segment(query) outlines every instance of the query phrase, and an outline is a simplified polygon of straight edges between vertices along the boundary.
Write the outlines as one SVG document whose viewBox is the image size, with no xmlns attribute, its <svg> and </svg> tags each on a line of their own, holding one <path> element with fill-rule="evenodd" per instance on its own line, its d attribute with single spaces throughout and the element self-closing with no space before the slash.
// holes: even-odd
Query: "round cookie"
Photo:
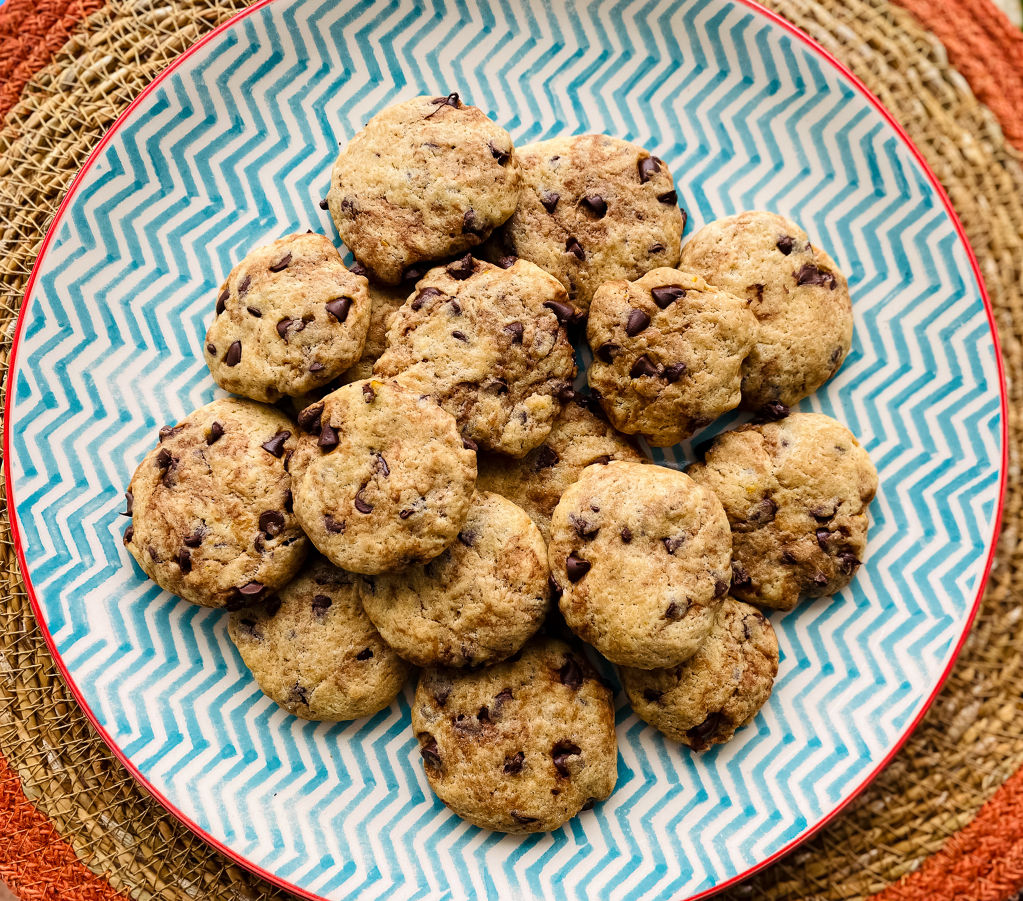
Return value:
<svg viewBox="0 0 1023 901">
<path fill-rule="evenodd" d="M 275 402 L 285 395 L 302 395 L 330 382 L 360 358 L 371 316 L 367 279 L 348 271 L 333 244 L 322 234 L 293 234 L 252 251 L 230 272 L 217 297 L 215 318 L 206 335 L 203 355 L 216 383 L 226 390 L 263 402 Z"/>
<path fill-rule="evenodd" d="M 353 572 L 373 574 L 433 559 L 455 540 L 468 510 L 476 479 L 475 453 L 464 445 L 452 417 L 431 400 L 391 382 L 372 379 L 345 385 L 299 415 L 299 427 L 317 436 L 315 454 L 307 440 L 299 450 L 301 461 L 294 489 L 294 508 L 300 524 L 318 550 L 338 566 Z"/>
<path fill-rule="evenodd" d="M 622 462 L 587 467 L 576 482 L 565 491 L 552 516 L 549 558 L 553 579 L 561 593 L 559 606 L 566 622 L 572 630 L 615 664 L 648 669 L 678 665 L 693 655 L 709 633 L 728 586 L 731 543 L 727 518 L 716 497 L 680 472 L 657 465 Z"/>
<path fill-rule="evenodd" d="M 233 398 L 218 400 L 200 408 L 174 426 L 160 429 L 160 443 L 146 455 L 134 474 L 127 493 L 129 514 L 134 518 L 124 535 L 124 544 L 146 574 L 161 587 L 193 603 L 211 607 L 236 609 L 260 599 L 270 590 L 285 584 L 301 566 L 309 545 L 292 510 L 292 479 L 288 468 L 296 443 L 291 422 L 280 412 L 253 402 Z"/>
<path fill-rule="evenodd" d="M 786 610 L 793 608 L 801 596 L 818 597 L 834 594 L 850 583 L 865 553 L 868 527 L 867 508 L 878 488 L 877 473 L 868 455 L 845 426 L 825 415 L 810 413 L 794 413 L 779 421 L 747 426 L 718 436 L 706 452 L 705 462 L 691 465 L 686 472 L 696 481 L 713 491 L 724 505 L 733 533 L 732 595 L 761 606 Z"/>
<path fill-rule="evenodd" d="M 525 833 L 555 830 L 582 810 L 609 796 L 617 780 L 617 747 L 612 694 L 583 656 L 559 640 L 537 636 L 512 659 L 481 670 L 430 669 L 422 673 L 412 709 L 412 723 L 430 786 L 440 799 L 459 816 L 480 827 L 504 832 Z"/>
<path fill-rule="evenodd" d="M 545 541 L 549 541 L 551 515 L 564 492 L 588 465 L 619 460 L 641 462 L 644 458 L 629 442 L 609 425 L 606 420 L 590 411 L 586 395 L 578 395 L 563 407 L 544 443 L 518 460 L 503 455 L 480 453 L 478 460 L 478 488 L 495 492 L 511 500 L 524 510 L 538 527 Z"/>
<path fill-rule="evenodd" d="M 540 532 L 523 510 L 496 493 L 476 493 L 456 542 L 427 564 L 363 579 L 358 593 L 365 610 L 387 643 L 408 660 L 419 666 L 478 666 L 503 660 L 518 650 L 542 625 L 548 609 L 548 571 L 546 546 Z"/>
<path fill-rule="evenodd" d="M 231 613 L 228 632 L 263 692 L 288 712 L 304 719 L 338 721 L 366 717 L 388 706 L 403 686 L 412 669 L 383 641 L 358 602 L 355 584 L 358 578 L 317 557 L 290 583 L 260 605 Z"/>
<path fill-rule="evenodd" d="M 419 97 L 390 106 L 378 114 L 342 150 L 332 170 L 327 202 L 339 234 L 358 260 L 386 284 L 399 284 L 406 269 L 414 264 L 456 255 L 478 245 L 514 212 L 520 188 L 520 176 L 510 135 L 477 108 L 463 104 L 457 93 L 444 97 Z"/>
<path fill-rule="evenodd" d="M 731 598 L 725 598 L 709 636 L 694 656 L 680 666 L 654 670 L 642 670 L 624 667 L 620 672 L 624 689 L 636 714 L 669 737 L 699 751 L 731 739 L 737 729 L 750 722 L 770 696 L 778 669 L 779 656 L 777 639 L 769 621 L 755 608 Z"/>
<path fill-rule="evenodd" d="M 752 210 L 709 223 L 697 231 L 683 247 L 680 268 L 701 275 L 708 283 L 747 300 L 760 325 L 756 343 L 743 365 L 742 406 L 754 410 L 772 403 L 791 405 L 812 393 L 839 370 L 850 348 L 853 330 L 853 313 L 846 278 L 825 251 L 812 246 L 805 232 L 791 220 L 773 213 Z"/>
<path fill-rule="evenodd" d="M 391 320 L 387 349 L 373 367 L 377 375 L 395 377 L 416 393 L 430 394 L 457 420 L 464 436 L 482 447 L 515 456 L 523 455 L 544 441 L 560 408 L 559 396 L 569 392 L 576 370 L 573 348 L 562 325 L 572 310 L 565 302 L 565 293 L 558 281 L 534 265 L 520 259 L 505 269 L 468 256 L 448 266 L 434 268 L 416 286 L 416 291 Z"/>
<path fill-rule="evenodd" d="M 613 137 L 592 134 L 544 141 L 520 148 L 517 152 L 524 185 L 516 211 L 495 237 L 494 254 L 511 254 L 534 262 L 561 281 L 578 312 L 585 314 L 596 289 L 605 281 L 613 279 L 635 279 L 654 268 L 677 266 L 685 217 L 678 204 L 672 176 L 666 164 L 638 146 Z"/>
<path fill-rule="evenodd" d="M 699 276 L 661 267 L 632 282 L 620 280 L 605 283 L 596 292 L 588 315 L 587 338 L 595 356 L 587 377 L 613 426 L 624 433 L 641 435 L 653 446 L 667 446 L 680 442 L 740 403 L 741 365 L 754 344 L 758 324 L 746 301 L 726 291 L 712 288 Z"/>
</svg>

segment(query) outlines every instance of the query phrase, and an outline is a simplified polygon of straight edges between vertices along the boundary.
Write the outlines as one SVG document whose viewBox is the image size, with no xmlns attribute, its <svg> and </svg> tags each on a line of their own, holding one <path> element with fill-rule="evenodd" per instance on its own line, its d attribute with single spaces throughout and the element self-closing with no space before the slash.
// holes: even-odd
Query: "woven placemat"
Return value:
<svg viewBox="0 0 1023 901">
<path fill-rule="evenodd" d="M 883 0 L 771 0 L 766 4 L 810 33 L 861 77 L 905 126 L 947 188 L 977 253 L 996 311 L 1010 387 L 1012 470 L 998 555 L 978 622 L 943 694 L 895 761 L 843 816 L 791 855 L 724 897 L 786 899 L 859 899 L 883 889 L 917 866 L 974 818 L 978 810 L 1023 763 L 1023 629 L 1023 547 L 1020 543 L 1023 501 L 1018 452 L 1023 440 L 1023 231 L 1023 167 L 992 112 L 978 101 L 941 46 L 908 12 Z M 0 751 L 29 797 L 86 864 L 116 889 L 139 899 L 269 899 L 286 897 L 225 860 L 151 801 L 102 745 L 61 683 L 32 618 L 17 570 L 6 518 L 0 520 Z M 114 0 L 71 28 L 66 7 L 55 8 L 53 21 L 70 35 L 60 47 L 45 50 L 50 62 L 18 88 L 19 99 L 0 126 L 0 365 L 5 371 L 17 308 L 44 231 L 73 175 L 110 123 L 151 78 L 195 40 L 244 6 L 240 0 Z M 45 860 L 32 859 L 20 872 L 13 867 L 0 873 L 24 898 L 96 899 L 109 897 L 94 886 L 49 894 L 48 878 L 61 884 L 64 862 L 55 861 L 48 877 Z M 40 824 L 15 817 L 0 832 L 16 840 Z M 954 0 L 947 5 L 963 11 L 975 0 Z"/>
</svg>

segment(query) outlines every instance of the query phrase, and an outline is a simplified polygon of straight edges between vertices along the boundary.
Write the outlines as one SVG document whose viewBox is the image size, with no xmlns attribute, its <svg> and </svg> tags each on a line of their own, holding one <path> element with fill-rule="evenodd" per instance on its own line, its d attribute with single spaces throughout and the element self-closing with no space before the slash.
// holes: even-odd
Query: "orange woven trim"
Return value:
<svg viewBox="0 0 1023 901">
<path fill-rule="evenodd" d="M 956 0 L 950 3 L 939 0 L 895 0 L 910 12 L 946 47 L 950 62 L 967 80 L 976 97 L 993 111 L 1000 121 L 1007 140 L 1017 148 L 1023 151 L 1023 32 L 1013 26 L 1005 14 L 990 0 Z"/>
<path fill-rule="evenodd" d="M 22 793 L 19 779 L 0 756 L 0 882 L 5 882 L 21 901 L 127 901 L 124 897 L 114 891 L 106 881 L 94 875 L 80 862 L 71 848 L 60 836 L 47 818 L 37 810 Z"/>
<path fill-rule="evenodd" d="M 980 810 L 972 822 L 949 839 L 941 850 L 926 860 L 919 869 L 873 897 L 870 901 L 1006 901 L 1023 887 L 1023 768 L 1002 785 Z"/>
<path fill-rule="evenodd" d="M 7 0 L 0 8 L 0 119 L 4 116 L 16 102 L 29 79 L 48 64 L 54 53 L 65 44 L 70 33 L 81 20 L 104 5 L 105 0 Z"/>
</svg>

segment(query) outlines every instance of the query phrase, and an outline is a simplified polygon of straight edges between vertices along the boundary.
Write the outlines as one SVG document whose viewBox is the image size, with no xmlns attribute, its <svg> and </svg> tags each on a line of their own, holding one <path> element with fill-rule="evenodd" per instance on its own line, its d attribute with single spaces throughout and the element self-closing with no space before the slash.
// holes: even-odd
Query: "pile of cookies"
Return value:
<svg viewBox="0 0 1023 901">
<path fill-rule="evenodd" d="M 130 482 L 125 545 L 148 577 L 190 602 L 231 611 L 229 633 L 263 691 L 291 714 L 338 721 L 370 715 L 388 705 L 419 666 L 412 721 L 429 784 L 449 808 L 479 826 L 510 832 L 550 831 L 611 793 L 618 773 L 613 694 L 587 657 L 597 652 L 615 664 L 634 712 L 673 739 L 697 750 L 728 740 L 767 701 L 778 669 L 778 644 L 760 608 L 790 609 L 802 598 L 833 594 L 849 583 L 863 558 L 877 472 L 848 429 L 827 416 L 788 411 L 838 371 L 850 347 L 853 319 L 845 276 L 795 223 L 772 213 L 747 212 L 705 225 L 681 247 L 685 220 L 667 164 L 629 142 L 601 135 L 558 138 L 515 149 L 507 131 L 455 95 L 411 99 L 380 112 L 339 154 L 324 203 L 357 262 L 350 268 L 323 234 L 291 235 L 248 253 L 218 290 L 203 353 L 216 383 L 241 398 L 217 399 L 161 433 Z M 755 412 L 753 423 L 719 435 L 685 473 L 649 463 L 633 440 L 671 446 L 739 406 Z M 584 337 L 594 357 L 578 391 L 574 339 Z"/>
</svg>

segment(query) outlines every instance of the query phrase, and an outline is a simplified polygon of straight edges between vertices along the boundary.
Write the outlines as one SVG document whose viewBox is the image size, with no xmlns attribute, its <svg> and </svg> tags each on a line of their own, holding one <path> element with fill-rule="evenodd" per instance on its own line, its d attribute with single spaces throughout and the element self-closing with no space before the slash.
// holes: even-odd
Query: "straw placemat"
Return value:
<svg viewBox="0 0 1023 901">
<path fill-rule="evenodd" d="M 843 816 L 789 856 L 724 898 L 859 899 L 885 890 L 885 901 L 952 898 L 1005 901 L 1023 886 L 1023 676 L 1023 484 L 1018 451 L 1023 445 L 1023 174 L 1018 147 L 1023 148 L 1023 42 L 985 0 L 901 0 L 913 13 L 882 0 L 769 0 L 768 5 L 807 31 L 851 68 L 900 120 L 944 183 L 967 228 L 995 306 L 1010 387 L 1011 474 L 999 551 L 977 624 L 943 693 L 899 756 Z M 6 518 L 1 518 L 0 540 L 0 876 L 25 900 L 106 901 L 119 895 L 170 901 L 285 898 L 282 894 L 232 865 L 172 819 L 135 784 L 92 731 L 59 679 L 35 624 L 17 570 Z M 0 10 L 0 155 L 0 366 L 6 367 L 17 308 L 46 226 L 74 173 L 115 117 L 148 82 L 187 46 L 244 6 L 241 0 L 71 0 L 9 0 Z"/>
</svg>

